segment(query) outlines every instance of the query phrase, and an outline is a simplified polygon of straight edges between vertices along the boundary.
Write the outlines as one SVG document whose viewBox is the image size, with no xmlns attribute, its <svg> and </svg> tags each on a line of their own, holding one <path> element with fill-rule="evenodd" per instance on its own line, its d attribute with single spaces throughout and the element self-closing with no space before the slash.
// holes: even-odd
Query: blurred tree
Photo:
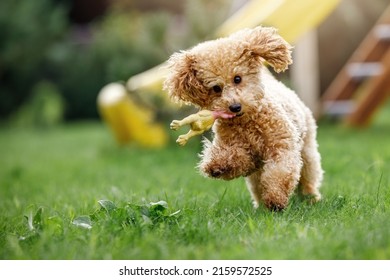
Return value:
<svg viewBox="0 0 390 280">
<path fill-rule="evenodd" d="M 26 127 L 27 126 L 31 127 L 44 128 L 50 127 L 59 124 L 63 119 L 64 107 L 62 97 L 56 86 L 52 83 L 47 81 L 42 81 L 35 86 L 32 90 L 32 93 L 24 104 L 12 116 L 11 120 L 13 125 Z"/>
<path fill-rule="evenodd" d="M 56 74 L 55 80 L 61 89 L 67 104 L 66 119 L 87 118 L 97 118 L 96 98 L 101 88 L 108 83 L 115 81 L 126 81 L 129 77 L 152 67 L 166 59 L 166 54 L 163 47 L 167 39 L 165 35 L 169 19 L 167 15 L 154 13 L 149 15 L 133 13 L 125 13 L 112 9 L 102 20 L 91 24 L 89 44 L 73 44 L 69 43 L 60 45 L 52 54 L 53 70 Z"/>
<path fill-rule="evenodd" d="M 34 85 L 41 77 L 47 63 L 47 52 L 63 35 L 67 28 L 66 11 L 63 6 L 55 5 L 49 0 L 40 0 L 36 1 L 24 0 L 15 1 L 11 0 L 2 0 L 0 3 L 0 117 L 7 116 L 28 97 L 31 89 Z"/>
</svg>

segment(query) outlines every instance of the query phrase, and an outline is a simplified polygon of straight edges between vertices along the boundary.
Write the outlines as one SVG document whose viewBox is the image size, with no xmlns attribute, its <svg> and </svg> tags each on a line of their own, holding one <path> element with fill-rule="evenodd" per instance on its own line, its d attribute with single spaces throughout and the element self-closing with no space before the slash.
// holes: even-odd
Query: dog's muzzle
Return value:
<svg viewBox="0 0 390 280">
<path fill-rule="evenodd" d="M 242 107 L 240 103 L 237 103 L 233 104 L 229 106 L 229 110 L 233 113 L 235 113 L 235 116 L 240 116 L 245 112 L 242 112 Z"/>
<path fill-rule="evenodd" d="M 229 106 L 229 110 L 234 113 L 238 113 L 240 112 L 242 108 L 241 104 L 237 103 L 233 104 Z"/>
</svg>

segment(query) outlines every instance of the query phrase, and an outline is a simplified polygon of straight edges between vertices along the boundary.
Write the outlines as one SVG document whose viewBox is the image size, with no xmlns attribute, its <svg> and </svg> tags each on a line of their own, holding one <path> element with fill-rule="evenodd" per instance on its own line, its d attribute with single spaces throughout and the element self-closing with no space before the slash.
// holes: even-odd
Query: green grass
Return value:
<svg viewBox="0 0 390 280">
<path fill-rule="evenodd" d="M 184 149 L 174 144 L 163 150 L 147 150 L 134 147 L 117 147 L 105 126 L 99 123 L 70 124 L 48 130 L 25 130 L 7 127 L 0 127 L 0 259 L 390 259 L 390 191 L 389 187 L 390 153 L 390 114 L 386 109 L 367 130 L 355 130 L 329 124 L 320 124 L 319 141 L 326 175 L 322 189 L 323 201 L 315 205 L 309 205 L 295 196 L 285 212 L 273 213 L 263 209 L 253 210 L 243 179 L 228 182 L 202 178 L 195 169 L 200 149 L 199 139 L 193 139 Z M 89 229 L 74 225 L 82 216 L 93 226 Z M 149 204 L 166 200 L 168 208 Z"/>
</svg>

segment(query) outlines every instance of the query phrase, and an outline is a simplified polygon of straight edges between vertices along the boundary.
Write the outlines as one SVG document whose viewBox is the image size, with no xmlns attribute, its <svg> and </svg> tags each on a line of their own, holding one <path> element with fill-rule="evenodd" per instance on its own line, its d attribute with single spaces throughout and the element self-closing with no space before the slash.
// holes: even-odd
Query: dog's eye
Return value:
<svg viewBox="0 0 390 280">
<path fill-rule="evenodd" d="M 235 76 L 233 80 L 235 84 L 237 84 L 241 83 L 242 80 L 240 76 L 236 75 L 238 76 Z"/>
<path fill-rule="evenodd" d="M 213 91 L 216 93 L 221 93 L 222 92 L 222 88 L 220 86 L 216 85 L 212 87 Z"/>
</svg>

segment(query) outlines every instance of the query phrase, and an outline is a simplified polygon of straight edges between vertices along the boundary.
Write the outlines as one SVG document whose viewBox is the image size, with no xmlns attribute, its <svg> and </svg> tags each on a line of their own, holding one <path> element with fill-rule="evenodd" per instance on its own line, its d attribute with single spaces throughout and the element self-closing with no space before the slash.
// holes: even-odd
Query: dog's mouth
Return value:
<svg viewBox="0 0 390 280">
<path fill-rule="evenodd" d="M 240 117 L 245 113 L 241 111 L 237 113 L 236 113 L 221 111 L 214 111 L 214 114 L 215 118 L 228 119 L 232 119 L 238 117 Z"/>
</svg>

